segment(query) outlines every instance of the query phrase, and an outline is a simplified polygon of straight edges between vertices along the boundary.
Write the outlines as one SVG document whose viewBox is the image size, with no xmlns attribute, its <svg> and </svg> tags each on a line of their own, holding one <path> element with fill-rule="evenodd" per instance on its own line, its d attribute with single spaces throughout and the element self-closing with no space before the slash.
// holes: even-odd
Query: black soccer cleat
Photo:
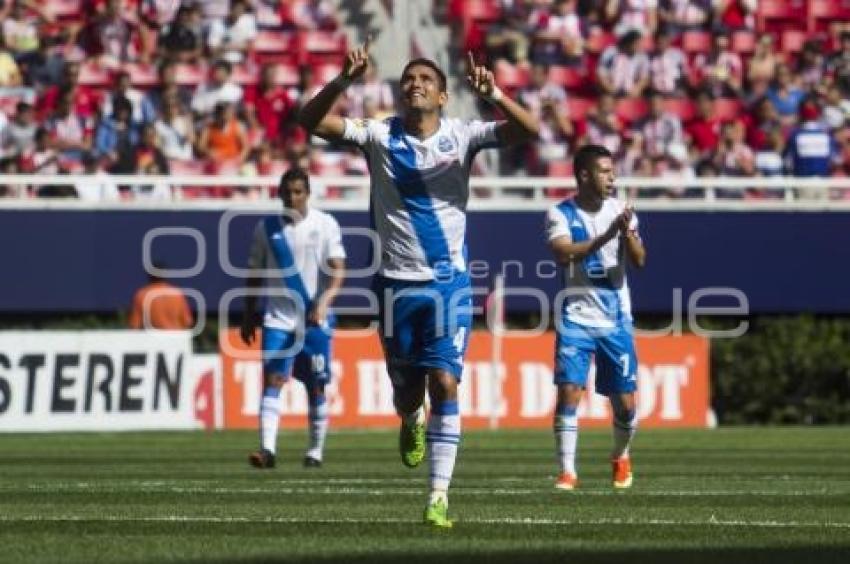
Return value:
<svg viewBox="0 0 850 564">
<path fill-rule="evenodd" d="M 275 454 L 265 449 L 252 453 L 249 457 L 249 462 L 253 467 L 261 469 L 267 469 L 274 468 L 276 464 Z"/>
<path fill-rule="evenodd" d="M 318 468 L 322 466 L 322 461 L 318 459 L 314 458 L 310 456 L 305 456 L 303 463 L 304 468 Z"/>
</svg>

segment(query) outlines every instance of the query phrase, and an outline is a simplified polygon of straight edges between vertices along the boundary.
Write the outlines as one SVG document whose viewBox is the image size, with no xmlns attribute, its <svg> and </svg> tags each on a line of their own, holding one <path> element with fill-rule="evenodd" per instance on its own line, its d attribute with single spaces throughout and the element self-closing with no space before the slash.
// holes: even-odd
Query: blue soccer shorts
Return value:
<svg viewBox="0 0 850 564">
<path fill-rule="evenodd" d="M 330 380 L 330 363 L 332 330 L 326 327 L 308 326 L 305 331 L 303 346 L 298 350 L 292 349 L 296 342 L 296 336 L 294 332 L 274 328 L 264 327 L 262 334 L 263 370 L 265 375 L 278 374 L 287 377 L 291 375 L 309 387 L 315 385 L 326 385 Z"/>
<path fill-rule="evenodd" d="M 379 275 L 375 276 L 372 287 L 379 302 L 379 329 L 388 368 L 394 385 L 404 385 L 397 380 L 404 374 L 421 375 L 426 368 L 446 370 L 460 380 L 472 323 L 472 295 L 469 275 L 465 272 L 456 272 L 444 279 L 428 281 L 406 281 L 387 278 Z"/>
<path fill-rule="evenodd" d="M 631 323 L 622 323 L 611 329 L 602 329 L 576 324 L 564 318 L 557 330 L 554 380 L 555 384 L 572 383 L 585 389 L 590 365 L 591 357 L 595 356 L 596 370 L 595 389 L 598 394 L 609 395 L 634 392 L 636 388 L 637 362 Z"/>
</svg>

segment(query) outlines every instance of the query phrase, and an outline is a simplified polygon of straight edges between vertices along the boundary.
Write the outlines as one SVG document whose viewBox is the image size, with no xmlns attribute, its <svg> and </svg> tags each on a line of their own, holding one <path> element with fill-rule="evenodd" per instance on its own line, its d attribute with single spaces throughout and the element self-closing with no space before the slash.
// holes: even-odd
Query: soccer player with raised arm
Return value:
<svg viewBox="0 0 850 564">
<path fill-rule="evenodd" d="M 346 254 L 342 244 L 339 225 L 332 216 L 308 205 L 310 187 L 307 172 L 293 167 L 282 176 L 279 189 L 284 208 L 283 214 L 267 217 L 257 222 L 249 254 L 249 267 L 252 271 L 246 282 L 250 293 L 246 297 L 244 314 L 240 334 L 245 344 L 251 344 L 255 338 L 257 301 L 262 282 L 266 280 L 265 311 L 262 323 L 262 339 L 264 388 L 260 408 L 260 449 L 250 455 L 249 462 L 258 469 L 275 467 L 277 437 L 281 408 L 281 388 L 291 374 L 305 385 L 308 398 L 309 445 L 303 461 L 304 467 L 320 467 L 323 459 L 323 449 L 328 426 L 328 412 L 324 388 L 330 379 L 331 341 L 334 319 L 330 308 L 344 280 Z"/>
<path fill-rule="evenodd" d="M 493 73 L 469 58 L 468 81 L 475 92 L 498 108 L 507 119 L 499 122 L 465 121 L 441 116 L 448 97 L 445 73 L 433 62 L 422 58 L 408 62 L 401 73 L 399 115 L 382 120 L 351 120 L 328 114 L 333 104 L 346 88 L 367 70 L 369 41 L 348 54 L 340 74 L 301 109 L 299 121 L 305 128 L 327 140 L 355 143 L 366 155 L 371 171 L 371 219 L 380 239 L 380 268 L 372 284 L 380 306 L 380 331 L 397 411 L 401 418 L 400 447 L 402 462 L 411 468 L 421 464 L 427 451 L 430 469 L 430 494 L 424 516 L 426 524 L 449 528 L 447 491 L 452 477 L 460 435 L 460 421 L 457 394 L 471 323 L 471 289 L 465 249 L 466 208 L 469 191 L 468 182 L 472 162 L 478 150 L 519 142 L 538 136 L 537 120 L 495 86 Z M 426 424 L 423 404 L 426 387 L 430 398 L 430 414 Z"/>
<path fill-rule="evenodd" d="M 548 209 L 546 228 L 549 244 L 558 263 L 564 266 L 565 289 L 560 295 L 566 299 L 556 301 L 556 322 L 555 381 L 557 392 L 554 431 L 560 474 L 555 487 L 562 490 L 574 490 L 578 484 L 575 460 L 578 431 L 577 408 L 586 385 L 591 357 L 595 358 L 596 369 L 595 390 L 608 397 L 612 406 L 614 445 L 611 457 L 614 489 L 631 488 L 632 476 L 629 449 L 636 428 L 635 403 L 637 364 L 634 344 L 629 290 L 625 270 L 627 260 L 639 268 L 644 265 L 646 253 L 637 230 L 638 220 L 631 207 L 613 197 L 615 175 L 612 154 L 600 145 L 585 145 L 574 155 L 574 169 L 578 190 L 578 195 Z"/>
</svg>

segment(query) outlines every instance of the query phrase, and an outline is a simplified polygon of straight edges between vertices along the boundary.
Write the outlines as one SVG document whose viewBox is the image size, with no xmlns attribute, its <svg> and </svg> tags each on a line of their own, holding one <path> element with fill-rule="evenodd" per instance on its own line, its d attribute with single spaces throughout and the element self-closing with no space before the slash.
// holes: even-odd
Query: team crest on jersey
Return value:
<svg viewBox="0 0 850 564">
<path fill-rule="evenodd" d="M 455 145 L 451 139 L 445 136 L 441 136 L 438 140 L 438 148 L 440 152 L 447 153 L 452 151 L 455 149 Z"/>
</svg>

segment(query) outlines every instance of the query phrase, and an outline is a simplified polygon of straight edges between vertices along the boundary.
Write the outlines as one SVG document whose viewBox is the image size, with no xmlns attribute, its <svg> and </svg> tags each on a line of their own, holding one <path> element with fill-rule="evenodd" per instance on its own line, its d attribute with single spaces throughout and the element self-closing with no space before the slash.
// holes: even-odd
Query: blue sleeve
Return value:
<svg viewBox="0 0 850 564">
<path fill-rule="evenodd" d="M 105 154 L 111 151 L 114 145 L 114 137 L 111 133 L 111 128 L 108 127 L 105 122 L 101 122 L 96 129 L 94 146 L 96 154 L 101 155 Z"/>
</svg>

